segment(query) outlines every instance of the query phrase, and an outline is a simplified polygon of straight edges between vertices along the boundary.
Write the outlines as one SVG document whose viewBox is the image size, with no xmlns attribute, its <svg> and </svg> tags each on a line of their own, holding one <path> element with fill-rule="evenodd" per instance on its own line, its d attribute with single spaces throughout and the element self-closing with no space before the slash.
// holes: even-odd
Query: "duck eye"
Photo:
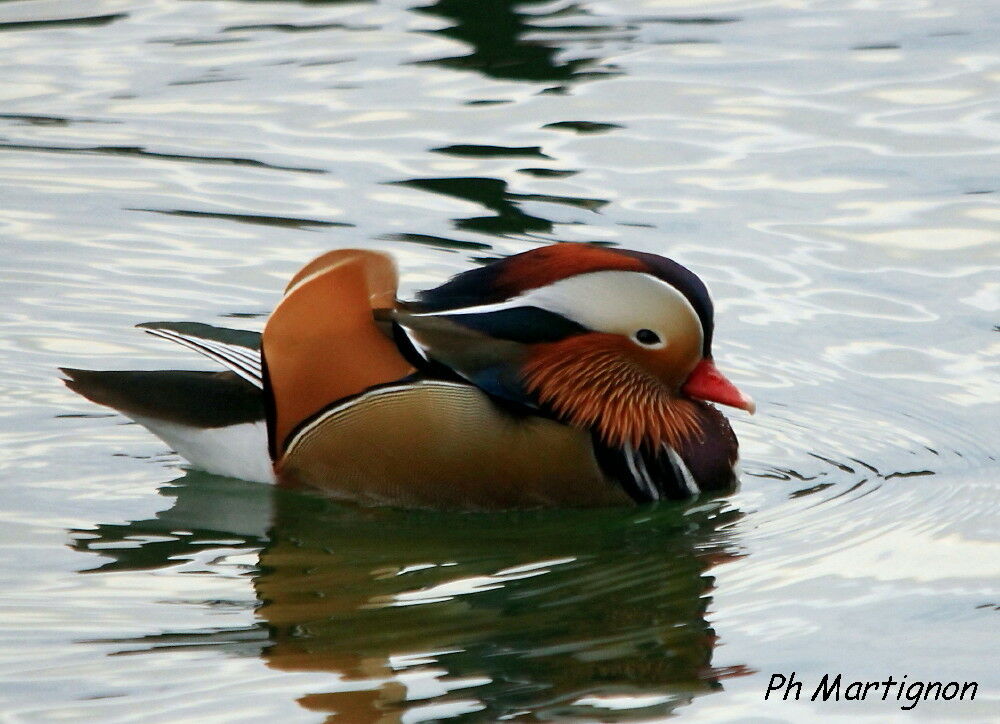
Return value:
<svg viewBox="0 0 1000 724">
<path fill-rule="evenodd" d="M 637 330 L 634 334 L 635 340 L 641 344 L 647 346 L 653 346 L 661 343 L 661 337 L 655 332 L 649 329 L 644 329 Z"/>
</svg>

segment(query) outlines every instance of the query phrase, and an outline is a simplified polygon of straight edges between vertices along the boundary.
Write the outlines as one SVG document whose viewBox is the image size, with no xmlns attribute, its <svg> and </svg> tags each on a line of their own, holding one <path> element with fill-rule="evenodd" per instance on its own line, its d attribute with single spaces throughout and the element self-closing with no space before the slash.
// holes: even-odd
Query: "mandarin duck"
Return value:
<svg viewBox="0 0 1000 724">
<path fill-rule="evenodd" d="M 655 254 L 583 244 L 561 243 L 521 253 L 460 274 L 407 302 L 396 300 L 397 274 L 390 256 L 367 250 L 335 250 L 316 258 L 294 275 L 261 334 L 190 323 L 148 323 L 139 327 L 193 349 L 225 365 L 228 372 L 64 370 L 67 386 L 93 401 L 114 408 L 151 430 L 194 466 L 213 473 L 320 490 L 334 497 L 368 504 L 475 509 L 545 506 L 590 506 L 686 498 L 703 492 L 731 490 L 736 482 L 737 440 L 727 420 L 710 401 L 754 412 L 754 404 L 718 371 L 712 357 L 713 305 L 703 281 L 680 264 Z"/>
</svg>

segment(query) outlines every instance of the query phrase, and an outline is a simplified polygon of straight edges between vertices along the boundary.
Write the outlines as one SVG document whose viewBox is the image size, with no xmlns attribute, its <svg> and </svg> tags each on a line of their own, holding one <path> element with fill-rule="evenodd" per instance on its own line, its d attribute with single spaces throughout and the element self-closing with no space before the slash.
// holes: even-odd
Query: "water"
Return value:
<svg viewBox="0 0 1000 724">
<path fill-rule="evenodd" d="M 999 207 L 1000 17 L 990 3 L 932 0 L 893 3 L 669 2 L 313 2 L 18 0 L 0 3 L 0 243 L 2 250 L 0 485 L 0 698 L 11 721 L 319 721 L 336 711 L 342 720 L 654 720 L 676 713 L 695 721 L 836 717 L 988 720 L 997 716 L 1000 573 L 997 536 L 1000 345 Z M 731 378 L 760 402 L 757 417 L 731 416 L 742 444 L 743 487 L 729 498 L 652 509 L 465 515 L 362 509 L 190 471 L 155 438 L 62 389 L 54 367 L 200 367 L 198 359 L 130 329 L 140 321 L 186 319 L 259 329 L 285 281 L 303 261 L 328 248 L 361 245 L 396 254 L 407 294 L 479 262 L 555 240 L 598 241 L 672 255 L 704 276 L 717 300 L 716 356 Z M 793 671 L 812 688 L 825 672 L 863 680 L 979 681 L 975 702 L 923 702 L 907 715 L 893 702 L 781 702 L 762 698 L 771 673 Z"/>
</svg>

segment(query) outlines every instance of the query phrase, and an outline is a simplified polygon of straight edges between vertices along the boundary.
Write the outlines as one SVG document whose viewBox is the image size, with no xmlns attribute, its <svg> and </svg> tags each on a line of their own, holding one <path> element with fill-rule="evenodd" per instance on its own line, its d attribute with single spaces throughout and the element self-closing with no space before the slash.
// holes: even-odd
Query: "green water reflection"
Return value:
<svg viewBox="0 0 1000 724">
<path fill-rule="evenodd" d="M 346 507 L 317 497 L 191 472 L 161 489 L 175 504 L 151 519 L 74 531 L 74 548 L 110 557 L 90 573 L 175 566 L 212 547 L 259 550 L 257 565 L 247 574 L 255 596 L 257 625 L 238 628 L 171 632 L 113 642 L 130 651 L 204 646 L 238 655 L 255 654 L 276 670 L 340 674 L 328 691 L 316 691 L 298 700 L 308 710 L 339 714 L 350 721 L 365 721 L 427 703 L 425 699 L 474 701 L 477 715 L 491 719 L 528 709 L 538 718 L 594 714 L 587 697 L 642 696 L 643 714 L 664 714 L 700 695 L 720 689 L 719 679 L 741 671 L 713 669 L 714 632 L 705 617 L 713 586 L 712 565 L 740 556 L 728 530 L 741 515 L 720 501 L 643 510 L 547 511 L 470 515 Z M 422 673 L 434 681 L 433 694 L 412 681 Z"/>
</svg>

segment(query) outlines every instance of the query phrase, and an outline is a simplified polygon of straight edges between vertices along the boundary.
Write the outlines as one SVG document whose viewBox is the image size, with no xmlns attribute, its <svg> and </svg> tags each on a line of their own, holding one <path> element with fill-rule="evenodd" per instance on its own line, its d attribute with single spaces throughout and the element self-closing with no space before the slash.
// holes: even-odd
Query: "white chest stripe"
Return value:
<svg viewBox="0 0 1000 724">
<path fill-rule="evenodd" d="M 699 495 L 700 489 L 694 479 L 692 474 L 682 459 L 676 451 L 668 445 L 664 444 L 663 447 L 675 471 L 683 481 L 689 492 L 693 495 Z"/>
<path fill-rule="evenodd" d="M 637 451 L 627 446 L 624 450 L 626 462 L 633 479 L 652 500 L 659 500 L 662 496 L 659 488 L 654 483 L 650 477 L 644 461 Z"/>
</svg>

